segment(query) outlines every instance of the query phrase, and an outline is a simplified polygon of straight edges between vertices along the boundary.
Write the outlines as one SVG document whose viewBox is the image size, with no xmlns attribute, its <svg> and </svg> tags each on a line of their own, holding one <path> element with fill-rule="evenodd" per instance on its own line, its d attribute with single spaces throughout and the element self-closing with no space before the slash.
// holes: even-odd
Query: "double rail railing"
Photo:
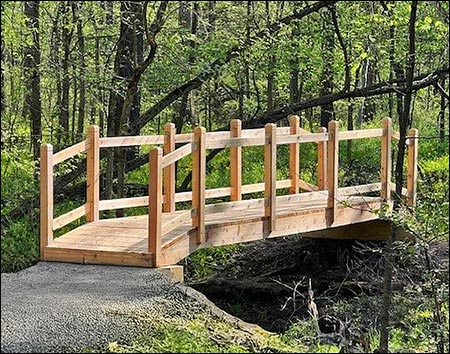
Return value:
<svg viewBox="0 0 450 354">
<path fill-rule="evenodd" d="M 276 230 L 277 203 L 322 200 L 327 204 L 327 223 L 333 224 L 340 196 L 344 196 L 379 191 L 382 199 L 387 202 L 391 196 L 391 139 L 398 139 L 398 133 L 393 132 L 390 118 L 383 119 L 382 128 L 350 131 L 339 131 L 338 121 L 329 122 L 328 129 L 320 127 L 315 134 L 300 128 L 298 116 L 291 116 L 289 127 L 278 127 L 274 124 L 267 124 L 264 128 L 243 130 L 240 120 L 231 120 L 230 131 L 208 132 L 202 127 L 196 127 L 192 133 L 176 134 L 174 123 L 166 123 L 164 135 L 111 137 L 100 138 L 98 126 L 89 126 L 87 140 L 54 154 L 52 144 L 41 145 L 41 253 L 53 241 L 54 231 L 84 216 L 87 222 L 99 221 L 99 211 L 142 206 L 148 206 L 149 225 L 148 230 L 148 251 L 154 255 L 155 265 L 158 265 L 162 250 L 162 236 L 190 220 L 196 232 L 196 239 L 199 244 L 205 241 L 205 214 L 261 206 L 268 221 L 269 232 Z M 99 178 L 100 174 L 100 149 L 141 145 L 163 145 L 151 149 L 149 153 L 149 196 L 140 197 L 100 200 Z M 345 140 L 371 138 L 381 137 L 381 182 L 342 188 L 338 188 L 339 142 Z M 56 165 L 85 151 L 87 160 L 87 177 L 86 204 L 56 218 L 53 214 L 53 169 Z M 206 189 L 206 151 L 219 148 L 230 148 L 230 187 Z M 264 146 L 264 183 L 242 185 L 242 147 Z M 318 158 L 318 181 L 316 186 L 299 179 L 299 143 L 317 142 Z M 409 204 L 414 204 L 416 192 L 418 132 L 412 128 L 408 133 L 408 168 L 407 188 L 403 191 Z M 175 163 L 192 154 L 192 191 L 176 193 Z M 289 144 L 289 179 L 276 180 L 277 145 Z M 192 201 L 191 211 L 174 213 L 170 222 L 162 223 L 163 212 L 172 213 L 176 211 L 175 203 Z M 247 200 L 242 200 L 242 195 L 264 191 L 264 198 Z M 205 200 L 230 196 L 230 202 L 207 205 Z M 276 189 L 288 188 L 290 195 L 276 197 Z M 185 143 L 180 147 L 175 149 L 176 143 Z M 299 193 L 301 189 L 307 193 Z"/>
</svg>

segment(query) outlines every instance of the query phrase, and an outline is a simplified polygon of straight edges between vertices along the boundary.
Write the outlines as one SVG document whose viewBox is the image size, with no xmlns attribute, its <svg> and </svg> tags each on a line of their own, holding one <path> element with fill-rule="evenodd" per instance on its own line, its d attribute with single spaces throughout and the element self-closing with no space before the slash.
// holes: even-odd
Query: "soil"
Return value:
<svg viewBox="0 0 450 354">
<path fill-rule="evenodd" d="M 385 242 L 363 242 L 346 240 L 305 239 L 295 236 L 259 241 L 247 244 L 233 255 L 232 260 L 225 265 L 216 268 L 216 272 L 206 279 L 193 279 L 187 274 L 188 285 L 201 292 L 222 309 L 248 322 L 255 323 L 272 332 L 283 332 L 298 320 L 316 316 L 320 328 L 323 333 L 342 332 L 342 321 L 332 312 L 330 304 L 343 300 L 349 302 L 360 295 L 377 296 L 382 294 L 383 257 L 382 252 Z M 421 276 L 420 269 L 409 260 L 398 257 L 398 268 L 393 279 L 393 290 L 401 290 L 411 281 Z M 448 243 L 435 243 L 430 249 L 430 255 L 434 261 L 442 267 L 448 270 Z M 374 320 L 371 313 L 368 321 Z"/>
</svg>

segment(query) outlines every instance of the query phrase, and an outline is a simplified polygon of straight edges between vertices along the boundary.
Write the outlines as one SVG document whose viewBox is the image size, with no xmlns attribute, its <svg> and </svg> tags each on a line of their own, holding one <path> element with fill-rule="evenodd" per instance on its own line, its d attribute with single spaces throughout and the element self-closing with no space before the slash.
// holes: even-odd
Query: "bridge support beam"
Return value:
<svg viewBox="0 0 450 354">
<path fill-rule="evenodd" d="M 165 266 L 157 268 L 156 269 L 169 277 L 172 281 L 182 283 L 184 282 L 184 271 L 183 266 L 179 265 L 168 265 L 170 266 Z"/>
</svg>

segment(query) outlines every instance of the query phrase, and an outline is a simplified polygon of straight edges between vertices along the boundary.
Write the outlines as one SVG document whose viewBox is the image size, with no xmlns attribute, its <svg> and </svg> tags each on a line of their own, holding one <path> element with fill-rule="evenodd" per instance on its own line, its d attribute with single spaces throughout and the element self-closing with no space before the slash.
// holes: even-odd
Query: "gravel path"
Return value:
<svg viewBox="0 0 450 354">
<path fill-rule="evenodd" d="M 171 283 L 167 277 L 158 271 L 144 268 L 82 265 L 41 262 L 34 266 L 15 274 L 1 274 L 1 352 L 46 352 L 73 351 L 77 349 L 106 345 L 110 342 L 139 335 L 153 314 L 161 316 L 188 315 L 205 309 L 205 303 L 199 298 L 188 294 L 188 288 Z"/>
</svg>

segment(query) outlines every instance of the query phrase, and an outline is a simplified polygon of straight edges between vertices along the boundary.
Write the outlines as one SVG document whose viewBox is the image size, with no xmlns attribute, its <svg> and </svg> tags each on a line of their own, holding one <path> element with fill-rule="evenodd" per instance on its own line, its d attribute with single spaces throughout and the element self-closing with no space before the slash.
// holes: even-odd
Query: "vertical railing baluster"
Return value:
<svg viewBox="0 0 450 354">
<path fill-rule="evenodd" d="M 172 164 L 164 168 L 163 175 L 163 183 L 165 199 L 164 201 L 163 208 L 164 212 L 175 212 L 175 199 L 176 177 L 175 164 Z M 165 155 L 175 150 L 175 137 L 176 131 L 175 124 L 169 122 L 165 125 L 164 129 L 165 133 L 163 151 Z"/>
<path fill-rule="evenodd" d="M 270 233 L 276 229 L 276 154 L 277 150 L 276 139 L 276 125 L 271 123 L 265 124 L 265 150 L 264 159 L 265 181 L 265 217 L 267 217 L 269 222 L 269 227 L 268 232 Z"/>
<path fill-rule="evenodd" d="M 160 147 L 150 150 L 149 155 L 149 182 L 148 191 L 149 195 L 148 216 L 148 251 L 153 254 L 154 263 L 154 267 L 160 266 L 161 260 L 161 229 L 162 225 L 161 221 L 162 215 L 162 163 L 163 151 Z"/>
<path fill-rule="evenodd" d="M 87 182 L 86 201 L 89 206 L 86 218 L 87 222 L 93 222 L 99 220 L 99 210 L 100 188 L 99 184 L 100 166 L 100 144 L 99 127 L 94 125 L 93 125 L 88 128 L 88 133 L 87 140 L 88 144 L 87 155 Z"/>
<path fill-rule="evenodd" d="M 339 150 L 339 126 L 338 122 L 333 120 L 329 122 L 328 127 L 329 140 L 327 146 L 328 155 L 327 160 L 327 179 L 328 191 L 327 216 L 327 225 L 330 226 L 334 223 L 336 215 L 337 207 L 338 178 Z"/>
<path fill-rule="evenodd" d="M 45 258 L 45 249 L 49 244 L 53 242 L 53 146 L 50 144 L 42 144 L 40 148 L 40 257 L 43 261 Z"/>
<path fill-rule="evenodd" d="M 418 138 L 419 134 L 417 129 L 409 129 L 407 135 L 408 138 L 407 143 L 407 148 L 408 164 L 407 169 L 408 173 L 407 178 L 407 204 L 413 207 L 416 203 L 417 185 L 417 179 L 418 169 L 417 165 L 418 153 Z"/>
<path fill-rule="evenodd" d="M 239 145 L 239 147 L 230 147 L 230 185 L 231 189 L 230 198 L 231 201 L 240 201 L 242 198 L 241 188 L 242 184 L 242 149 Z M 237 138 L 241 137 L 242 124 L 240 119 L 233 119 L 230 124 L 230 138 Z"/>
<path fill-rule="evenodd" d="M 319 141 L 317 143 L 318 159 L 317 164 L 318 162 L 318 182 L 317 180 L 319 190 L 325 190 L 327 187 L 327 141 Z M 320 127 L 317 129 L 317 133 L 326 133 L 327 129 L 324 127 Z"/>
<path fill-rule="evenodd" d="M 381 144 L 381 189 L 380 196 L 384 202 L 389 202 L 391 195 L 391 182 L 392 158 L 391 151 L 392 123 L 391 118 L 383 118 L 382 123 L 383 134 Z"/>
<path fill-rule="evenodd" d="M 192 226 L 197 229 L 197 243 L 199 244 L 205 241 L 205 189 L 206 167 L 205 135 L 206 131 L 204 127 L 196 127 L 194 130 L 194 141 L 195 147 L 193 152 L 192 167 L 192 207 L 193 211 Z"/>
<path fill-rule="evenodd" d="M 291 181 L 290 194 L 295 194 L 299 193 L 299 182 L 300 166 L 299 168 L 300 158 L 299 143 L 293 143 L 289 145 L 289 177 Z M 300 119 L 297 115 L 289 116 L 290 130 L 291 135 L 298 135 L 300 131 Z"/>
</svg>

